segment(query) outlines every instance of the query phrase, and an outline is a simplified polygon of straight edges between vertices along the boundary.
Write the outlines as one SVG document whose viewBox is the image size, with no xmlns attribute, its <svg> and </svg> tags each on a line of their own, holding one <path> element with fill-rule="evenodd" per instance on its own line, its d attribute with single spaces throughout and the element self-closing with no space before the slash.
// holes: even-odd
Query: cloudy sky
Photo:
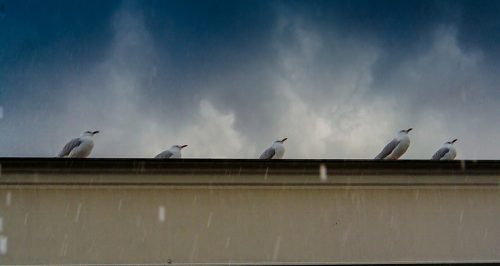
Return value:
<svg viewBox="0 0 500 266">
<path fill-rule="evenodd" d="M 255 158 L 276 139 L 288 137 L 285 158 L 373 158 L 400 129 L 415 128 L 410 134 L 412 143 L 404 159 L 427 159 L 446 141 L 457 138 L 458 159 L 500 159 L 500 1 L 494 1 L 202 1 L 93 1 L 89 0 L 55 1 L 0 0 L 0 156 L 54 156 L 68 140 L 87 130 L 99 130 L 92 157 L 151 157 L 173 144 L 190 144 L 183 152 L 184 157 L 237 158 Z"/>
</svg>

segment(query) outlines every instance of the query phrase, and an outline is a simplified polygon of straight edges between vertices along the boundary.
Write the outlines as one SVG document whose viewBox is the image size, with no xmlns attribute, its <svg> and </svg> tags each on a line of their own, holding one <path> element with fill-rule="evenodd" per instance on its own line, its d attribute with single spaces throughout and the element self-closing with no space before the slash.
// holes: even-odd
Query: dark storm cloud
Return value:
<svg viewBox="0 0 500 266">
<path fill-rule="evenodd" d="M 276 138 L 289 137 L 287 157 L 312 158 L 371 158 L 401 128 L 414 127 L 413 143 L 406 158 L 427 158 L 448 138 L 459 138 L 458 148 L 461 158 L 498 158 L 498 151 L 489 144 L 498 136 L 499 125 L 493 122 L 499 114 L 497 106 L 500 99 L 497 87 L 498 49 L 494 44 L 499 34 L 499 4 L 494 1 L 247 1 L 44 1 L 6 1 L 6 13 L 0 21 L 0 76 L 2 81 L 0 99 L 5 114 L 0 126 L 3 136 L 0 145 L 2 156 L 49 156 L 54 154 L 66 140 L 88 129 L 99 129 L 104 133 L 97 137 L 95 156 L 150 157 L 174 143 L 191 144 L 184 154 L 189 157 L 255 157 Z"/>
</svg>

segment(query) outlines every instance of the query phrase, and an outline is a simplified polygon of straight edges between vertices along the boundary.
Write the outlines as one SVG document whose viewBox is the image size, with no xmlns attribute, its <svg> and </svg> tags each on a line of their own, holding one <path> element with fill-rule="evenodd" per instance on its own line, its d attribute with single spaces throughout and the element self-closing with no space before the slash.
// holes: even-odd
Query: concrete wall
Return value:
<svg viewBox="0 0 500 266">
<path fill-rule="evenodd" d="M 89 183 L 85 185 L 24 184 L 0 183 L 0 239 L 0 264 L 126 264 L 185 263 L 328 262 L 349 262 L 500 261 L 500 191 L 498 185 L 424 185 L 392 185 L 387 180 L 377 185 L 366 186 L 324 185 L 223 185 L 129 185 Z M 29 176 L 33 180 L 72 178 L 67 174 L 55 176 Z M 23 175 L 3 174 L 4 180 L 23 180 Z M 498 181 L 498 177 L 492 176 L 488 179 Z M 119 180 L 119 175 L 108 179 Z M 131 180 L 130 175 L 121 179 Z M 400 182 L 407 177 L 398 177 Z M 107 176 L 98 179 L 106 180 Z"/>
</svg>

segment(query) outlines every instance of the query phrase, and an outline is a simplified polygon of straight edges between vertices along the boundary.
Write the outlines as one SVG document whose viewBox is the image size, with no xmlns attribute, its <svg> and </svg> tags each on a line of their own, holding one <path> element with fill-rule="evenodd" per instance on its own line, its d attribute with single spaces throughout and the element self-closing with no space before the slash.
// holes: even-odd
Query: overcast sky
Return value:
<svg viewBox="0 0 500 266">
<path fill-rule="evenodd" d="M 94 1 L 84 0 L 0 1 L 0 81 L 0 156 L 55 156 L 66 142 L 87 130 L 99 130 L 91 157 L 151 157 L 174 144 L 189 144 L 183 152 L 184 157 L 235 158 L 255 158 L 275 140 L 287 137 L 285 158 L 373 158 L 399 130 L 413 127 L 410 147 L 403 159 L 428 159 L 444 142 L 457 138 L 458 159 L 500 159 L 500 1 L 186 1 Z"/>
</svg>

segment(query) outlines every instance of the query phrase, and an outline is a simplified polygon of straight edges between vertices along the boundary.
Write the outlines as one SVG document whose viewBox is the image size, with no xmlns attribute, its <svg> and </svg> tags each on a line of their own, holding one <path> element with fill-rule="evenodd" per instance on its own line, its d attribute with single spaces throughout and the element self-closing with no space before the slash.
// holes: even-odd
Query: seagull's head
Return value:
<svg viewBox="0 0 500 266">
<path fill-rule="evenodd" d="M 288 138 L 284 138 L 280 140 L 276 140 L 275 142 L 282 143 L 284 143 L 287 139 Z"/>
<path fill-rule="evenodd" d="M 455 143 L 457 140 L 458 139 L 454 139 L 454 140 L 446 142 L 446 144 L 450 144 L 450 145 Z"/>
<path fill-rule="evenodd" d="M 175 146 L 171 146 L 176 149 L 181 150 L 189 145 L 173 145 Z"/>
<path fill-rule="evenodd" d="M 82 136 L 92 136 L 100 132 L 98 131 L 86 131 L 82 133 Z"/>
<path fill-rule="evenodd" d="M 409 129 L 404 129 L 399 131 L 399 133 L 403 133 L 407 134 L 414 128 L 407 128 Z"/>
</svg>

